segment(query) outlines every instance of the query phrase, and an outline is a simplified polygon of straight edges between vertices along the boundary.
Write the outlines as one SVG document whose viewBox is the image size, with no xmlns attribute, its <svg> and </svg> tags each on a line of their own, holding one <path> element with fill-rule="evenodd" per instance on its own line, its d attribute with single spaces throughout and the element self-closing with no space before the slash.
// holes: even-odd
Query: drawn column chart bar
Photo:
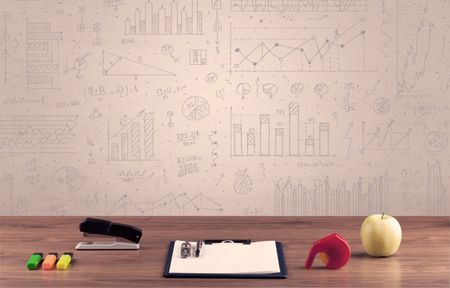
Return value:
<svg viewBox="0 0 450 288">
<path fill-rule="evenodd" d="M 131 124 L 131 130 L 130 134 L 131 138 L 131 160 L 140 160 L 140 130 L 139 123 L 134 122 L 134 123 Z"/>
<path fill-rule="evenodd" d="M 238 156 L 242 156 L 242 123 L 237 123 L 233 124 L 233 130 L 234 148 L 234 155 Z"/>
<path fill-rule="evenodd" d="M 171 4 L 171 33 L 173 34 L 177 34 L 179 33 L 178 24 L 178 3 L 174 1 Z"/>
<path fill-rule="evenodd" d="M 145 17 L 144 21 L 145 25 L 145 34 L 152 34 L 153 32 L 152 28 L 153 20 L 153 4 L 150 2 L 146 2 L 145 5 Z"/>
<path fill-rule="evenodd" d="M 446 185 L 444 185 L 441 172 L 441 162 L 437 161 L 433 163 L 428 162 L 427 165 L 427 211 L 429 216 L 440 216 L 447 215 L 448 189 Z"/>
<path fill-rule="evenodd" d="M 128 154 L 129 148 L 128 133 L 121 133 L 121 160 L 128 160 Z"/>
<path fill-rule="evenodd" d="M 314 126 L 314 122 L 306 122 L 305 125 L 305 155 L 308 156 L 313 156 L 315 155 Z"/>
<path fill-rule="evenodd" d="M 140 28 L 141 20 L 141 11 L 138 7 L 135 12 L 135 33 L 138 34 L 142 34 L 141 27 Z"/>
<path fill-rule="evenodd" d="M 151 34 L 156 35 L 160 34 L 159 33 L 159 14 L 154 12 L 153 9 L 153 5 L 151 5 L 152 9 L 152 30 Z M 155 9 L 157 13 L 157 11 L 159 10 Z"/>
<path fill-rule="evenodd" d="M 270 156 L 270 118 L 269 114 L 261 114 L 260 117 L 260 155 L 263 156 Z"/>
<path fill-rule="evenodd" d="M 322 156 L 328 156 L 329 154 L 329 123 L 322 122 L 320 123 L 319 124 L 319 155 Z"/>
<path fill-rule="evenodd" d="M 247 155 L 250 156 L 254 156 L 256 152 L 256 148 L 255 143 L 256 138 L 254 129 L 252 127 L 247 133 Z"/>
<path fill-rule="evenodd" d="M 276 128 L 275 131 L 275 155 L 278 156 L 283 156 L 283 128 Z"/>
<path fill-rule="evenodd" d="M 145 160 L 150 160 L 154 158 L 154 113 L 146 113 L 143 115 L 144 119 L 144 142 Z"/>
<path fill-rule="evenodd" d="M 159 18 L 158 25 L 158 34 L 165 34 L 165 8 L 163 6 L 158 9 L 158 20 Z"/>
<path fill-rule="evenodd" d="M 300 155 L 299 154 L 299 103 L 295 102 L 291 102 L 290 104 L 289 102 L 289 155 L 296 156 Z"/>
<path fill-rule="evenodd" d="M 192 25 L 193 29 L 192 34 L 198 34 L 198 1 L 196 1 L 192 0 Z"/>
<path fill-rule="evenodd" d="M 118 155 L 118 144 L 116 143 L 112 143 L 111 146 L 111 153 L 110 158 L 112 161 L 116 161 L 119 160 Z"/>
</svg>

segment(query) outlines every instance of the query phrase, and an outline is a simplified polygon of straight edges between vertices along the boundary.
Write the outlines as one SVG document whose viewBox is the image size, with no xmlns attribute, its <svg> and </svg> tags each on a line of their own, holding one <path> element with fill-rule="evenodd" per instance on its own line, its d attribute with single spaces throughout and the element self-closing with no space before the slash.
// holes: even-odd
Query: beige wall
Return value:
<svg viewBox="0 0 450 288">
<path fill-rule="evenodd" d="M 360 215 L 384 211 L 396 215 L 449 215 L 450 159 L 449 155 L 450 83 L 450 2 L 441 0 L 399 1 L 364 0 L 344 1 L 288 1 L 194 0 L 185 0 L 23 1 L 1 0 L 0 5 L 0 56 L 0 215 Z"/>
</svg>

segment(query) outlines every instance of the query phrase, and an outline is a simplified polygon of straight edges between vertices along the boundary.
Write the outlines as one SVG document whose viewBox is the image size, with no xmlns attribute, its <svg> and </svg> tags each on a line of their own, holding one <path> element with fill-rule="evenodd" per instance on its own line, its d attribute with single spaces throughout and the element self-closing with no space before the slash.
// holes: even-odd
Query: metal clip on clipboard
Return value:
<svg viewBox="0 0 450 288">
<path fill-rule="evenodd" d="M 125 224 L 112 222 L 107 220 L 92 218 L 87 218 L 80 223 L 79 228 L 85 237 L 103 237 L 116 239 L 113 241 L 103 241 L 93 242 L 95 241 L 79 242 L 75 248 L 77 250 L 135 250 L 139 249 L 139 242 L 142 236 L 142 232 L 140 228 Z"/>
<path fill-rule="evenodd" d="M 221 240 L 215 239 L 217 240 L 204 240 L 204 244 L 209 245 L 209 244 L 222 243 L 240 243 L 246 245 L 252 244 L 250 239 L 243 239 L 233 240 L 229 239 Z"/>
</svg>

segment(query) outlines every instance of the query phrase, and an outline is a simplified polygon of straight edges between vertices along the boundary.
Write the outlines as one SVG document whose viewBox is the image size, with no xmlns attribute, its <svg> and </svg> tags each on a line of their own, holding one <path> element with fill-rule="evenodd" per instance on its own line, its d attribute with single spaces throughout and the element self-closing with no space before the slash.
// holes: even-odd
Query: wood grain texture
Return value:
<svg viewBox="0 0 450 288">
<path fill-rule="evenodd" d="M 360 242 L 359 231 L 363 218 L 359 217 L 109 217 L 111 220 L 135 225 L 144 230 L 140 251 L 75 251 L 74 246 L 83 238 L 77 226 L 84 217 L 0 217 L 0 287 L 314 287 L 449 287 L 450 267 L 450 217 L 397 217 L 403 228 L 403 240 L 399 252 L 391 258 L 371 258 L 364 253 Z M 288 279 L 280 280 L 184 279 L 164 279 L 162 274 L 167 252 L 168 241 L 175 239 L 188 239 L 193 240 L 206 238 L 249 238 L 253 240 L 277 240 L 283 242 L 289 275 Z M 323 269 L 316 259 L 314 270 L 306 270 L 303 266 L 311 244 L 315 240 L 333 232 L 338 232 L 349 241 L 352 251 L 352 257 L 347 265 L 339 270 Z M 28 271 L 24 265 L 32 252 L 74 252 L 74 262 L 69 271 Z"/>
</svg>

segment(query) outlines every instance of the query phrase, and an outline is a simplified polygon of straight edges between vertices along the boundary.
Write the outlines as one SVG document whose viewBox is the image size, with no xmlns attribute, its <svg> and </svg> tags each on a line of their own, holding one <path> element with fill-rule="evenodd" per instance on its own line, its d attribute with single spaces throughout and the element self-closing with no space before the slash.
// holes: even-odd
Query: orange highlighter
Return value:
<svg viewBox="0 0 450 288">
<path fill-rule="evenodd" d="M 43 269 L 46 270 L 52 270 L 55 265 L 56 261 L 57 261 L 58 255 L 57 253 L 49 253 L 45 258 L 43 263 L 42 264 Z"/>
</svg>

